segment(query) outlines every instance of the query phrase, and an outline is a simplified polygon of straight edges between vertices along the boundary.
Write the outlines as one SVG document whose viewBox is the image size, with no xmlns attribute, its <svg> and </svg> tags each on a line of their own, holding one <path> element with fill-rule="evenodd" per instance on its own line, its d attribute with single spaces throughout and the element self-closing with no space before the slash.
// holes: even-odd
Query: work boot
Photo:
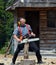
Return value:
<svg viewBox="0 0 56 65">
<path fill-rule="evenodd" d="M 43 62 L 42 61 L 38 61 L 37 64 L 42 64 Z"/>
<path fill-rule="evenodd" d="M 42 60 L 38 60 L 37 64 L 42 64 L 44 62 Z"/>
</svg>

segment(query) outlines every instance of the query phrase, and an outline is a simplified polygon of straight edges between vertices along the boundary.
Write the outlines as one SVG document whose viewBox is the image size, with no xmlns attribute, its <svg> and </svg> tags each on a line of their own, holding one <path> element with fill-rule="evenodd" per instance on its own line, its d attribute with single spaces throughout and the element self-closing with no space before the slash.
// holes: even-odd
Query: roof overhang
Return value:
<svg viewBox="0 0 56 65">
<path fill-rule="evenodd" d="M 20 7 L 56 7 L 56 2 L 19 2 L 19 0 L 12 5 L 6 8 L 6 10 L 15 10 L 16 6 L 17 8 Z"/>
</svg>

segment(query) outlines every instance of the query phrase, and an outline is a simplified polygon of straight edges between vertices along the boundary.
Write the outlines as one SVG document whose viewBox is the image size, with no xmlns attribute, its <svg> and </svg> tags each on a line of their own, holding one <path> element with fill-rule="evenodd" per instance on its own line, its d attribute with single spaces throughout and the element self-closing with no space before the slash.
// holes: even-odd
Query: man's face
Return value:
<svg viewBox="0 0 56 65">
<path fill-rule="evenodd" d="M 21 25 L 25 25 L 25 19 L 23 18 L 20 19 Z"/>
</svg>

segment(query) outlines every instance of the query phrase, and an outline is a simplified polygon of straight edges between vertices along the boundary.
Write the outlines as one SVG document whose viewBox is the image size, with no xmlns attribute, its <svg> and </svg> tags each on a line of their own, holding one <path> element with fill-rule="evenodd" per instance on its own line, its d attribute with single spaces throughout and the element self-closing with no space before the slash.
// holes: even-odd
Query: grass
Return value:
<svg viewBox="0 0 56 65">
<path fill-rule="evenodd" d="M 8 44 L 8 42 L 5 42 L 5 44 L 0 50 L 0 54 L 5 54 Z"/>
<path fill-rule="evenodd" d="M 7 47 L 4 47 L 0 49 L 0 54 L 4 54 L 6 50 Z"/>
</svg>

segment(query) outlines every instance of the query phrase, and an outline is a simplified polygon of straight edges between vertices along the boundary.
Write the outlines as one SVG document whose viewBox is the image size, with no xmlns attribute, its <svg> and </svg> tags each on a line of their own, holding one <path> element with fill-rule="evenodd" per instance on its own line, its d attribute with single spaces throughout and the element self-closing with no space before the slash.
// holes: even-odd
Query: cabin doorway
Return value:
<svg viewBox="0 0 56 65">
<path fill-rule="evenodd" d="M 33 31 L 36 35 L 36 37 L 39 37 L 39 11 L 25 11 L 25 13 L 26 23 L 31 25 L 31 27 Z"/>
</svg>

